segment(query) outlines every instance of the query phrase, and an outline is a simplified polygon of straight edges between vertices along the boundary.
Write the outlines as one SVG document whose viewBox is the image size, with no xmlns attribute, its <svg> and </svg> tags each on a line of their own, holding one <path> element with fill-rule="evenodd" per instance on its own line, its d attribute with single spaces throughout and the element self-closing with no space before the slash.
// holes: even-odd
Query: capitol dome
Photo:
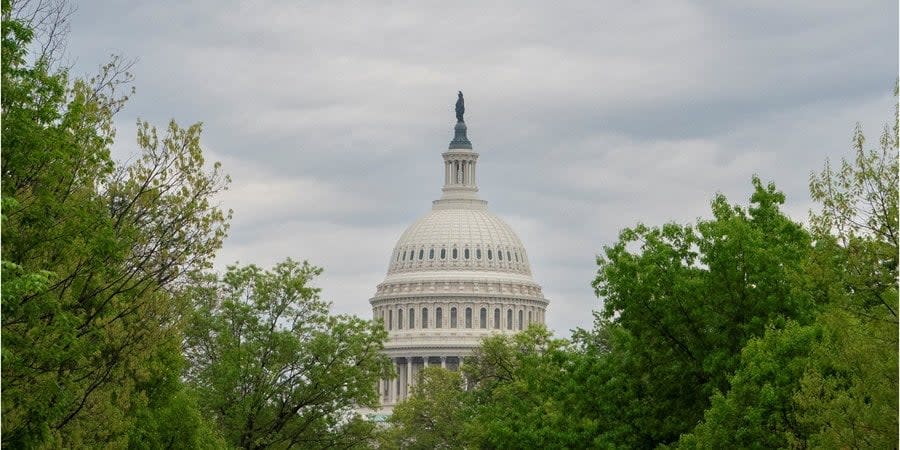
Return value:
<svg viewBox="0 0 900 450">
<path fill-rule="evenodd" d="M 523 243 L 508 224 L 488 210 L 487 202 L 479 198 L 476 180 L 476 167 L 479 154 L 473 151 L 460 110 L 462 96 L 460 92 L 454 138 L 443 156 L 443 185 L 441 198 L 434 201 L 431 210 L 408 227 L 398 240 L 390 257 L 386 276 L 370 300 L 374 318 L 383 322 L 389 334 L 384 350 L 394 363 L 397 378 L 381 381 L 378 386 L 383 408 L 388 410 L 408 396 L 418 373 L 423 368 L 435 364 L 455 371 L 483 338 L 496 334 L 513 334 L 526 328 L 532 323 L 543 323 L 547 304 L 540 286 L 533 279 L 528 257 Z"/>
<path fill-rule="evenodd" d="M 488 211 L 486 207 L 476 208 L 472 207 L 458 208 L 436 208 L 412 224 L 403 234 L 395 247 L 388 271 L 389 277 L 398 278 L 416 273 L 451 270 L 473 271 L 477 273 L 490 272 L 500 272 L 530 276 L 531 274 L 523 244 L 510 227 L 501 219 Z"/>
</svg>

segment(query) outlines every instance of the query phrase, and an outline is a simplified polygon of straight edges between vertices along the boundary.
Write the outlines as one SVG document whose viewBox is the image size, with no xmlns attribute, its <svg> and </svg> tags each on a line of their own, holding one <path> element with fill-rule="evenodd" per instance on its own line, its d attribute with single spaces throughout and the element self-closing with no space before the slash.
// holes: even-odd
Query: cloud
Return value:
<svg viewBox="0 0 900 450">
<path fill-rule="evenodd" d="M 747 202 L 752 173 L 773 181 L 788 194 L 787 211 L 802 221 L 811 206 L 806 190 L 809 172 L 846 153 L 853 124 L 860 120 L 873 138 L 894 108 L 890 88 L 897 76 L 897 2 L 758 2 L 743 4 L 678 1 L 660 2 L 411 2 L 173 2 L 83 2 L 74 19 L 69 49 L 77 73 L 91 72 L 113 51 L 136 57 L 137 94 L 118 118 L 117 157 L 133 149 L 134 120 L 139 116 L 161 126 L 173 117 L 183 124 L 204 121 L 203 145 L 235 180 L 222 203 L 236 211 L 231 234 L 218 258 L 219 267 L 236 260 L 268 265 L 289 256 L 326 267 L 319 284 L 337 311 L 369 315 L 368 299 L 386 272 L 388 256 L 398 236 L 440 196 L 441 154 L 452 136 L 454 92 L 465 91 L 470 138 L 481 155 L 478 168 L 480 192 L 495 213 L 506 219 L 526 243 L 535 274 L 551 302 L 548 323 L 562 334 L 574 326 L 590 326 L 590 310 L 600 306 L 589 285 L 595 272 L 594 256 L 614 241 L 619 229 L 637 223 L 687 222 L 708 214 L 709 200 L 719 191 L 733 202 Z"/>
</svg>

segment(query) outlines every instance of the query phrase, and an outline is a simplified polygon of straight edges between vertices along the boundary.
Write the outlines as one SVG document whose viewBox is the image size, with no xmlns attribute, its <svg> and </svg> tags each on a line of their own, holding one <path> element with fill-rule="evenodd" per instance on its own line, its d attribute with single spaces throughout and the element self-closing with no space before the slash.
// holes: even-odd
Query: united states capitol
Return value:
<svg viewBox="0 0 900 450">
<path fill-rule="evenodd" d="M 478 196 L 477 165 L 479 155 L 468 138 L 463 95 L 460 91 L 456 105 L 456 122 L 453 139 L 442 156 L 441 168 L 435 167 L 435 184 L 443 183 L 441 198 L 434 200 L 430 211 L 410 225 L 398 240 L 390 256 L 386 278 L 376 288 L 375 294 L 370 300 L 374 318 L 382 321 L 390 335 L 384 349 L 395 369 L 396 378 L 380 380 L 377 387 L 381 401 L 381 413 L 389 413 L 395 405 L 410 396 L 418 373 L 424 368 L 433 365 L 458 371 L 466 356 L 487 336 L 499 333 L 514 334 L 534 323 L 543 324 L 548 303 L 539 284 L 533 278 L 526 250 L 521 240 L 507 223 L 489 211 L 487 202 Z"/>
</svg>

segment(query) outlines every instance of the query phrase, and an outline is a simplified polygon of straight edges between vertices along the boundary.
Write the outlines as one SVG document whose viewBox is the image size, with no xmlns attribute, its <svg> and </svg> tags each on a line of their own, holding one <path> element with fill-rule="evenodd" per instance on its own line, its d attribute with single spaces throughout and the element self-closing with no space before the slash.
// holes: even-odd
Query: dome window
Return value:
<svg viewBox="0 0 900 450">
<path fill-rule="evenodd" d="M 488 260 L 492 260 L 492 251 L 493 250 L 489 249 L 487 251 L 487 258 Z"/>
<path fill-rule="evenodd" d="M 528 320 L 527 324 L 528 322 L 529 326 L 532 322 L 532 311 L 528 311 L 528 316 L 527 314 Z"/>
<path fill-rule="evenodd" d="M 482 257 L 481 249 L 479 248 L 477 249 L 476 250 L 476 259 L 480 260 Z"/>
<path fill-rule="evenodd" d="M 405 261 L 406 259 L 406 255 L 405 251 L 402 251 L 402 260 Z"/>
<path fill-rule="evenodd" d="M 514 254 L 515 258 L 515 260 L 518 264 L 519 260 L 519 255 L 517 250 Z"/>
<path fill-rule="evenodd" d="M 403 329 L 403 311 L 402 309 L 398 309 L 397 320 L 398 330 Z"/>
<path fill-rule="evenodd" d="M 494 314 L 493 321 L 494 322 L 493 327 L 495 329 L 499 329 L 501 328 L 500 321 L 501 316 L 500 309 L 498 308 L 494 310 Z"/>
<path fill-rule="evenodd" d="M 503 259 L 503 253 L 502 251 L 498 251 L 497 254 L 498 254 L 498 258 L 501 262 Z"/>
<path fill-rule="evenodd" d="M 506 323 L 508 331 L 513 329 L 513 313 L 512 309 L 508 309 L 507 312 L 507 318 Z"/>
<path fill-rule="evenodd" d="M 472 309 L 468 307 L 465 310 L 465 328 L 472 328 Z"/>
<path fill-rule="evenodd" d="M 512 261 L 511 255 L 509 251 L 506 252 L 507 257 L 507 261 Z"/>
<path fill-rule="evenodd" d="M 393 328 L 393 310 L 391 309 L 389 310 L 388 311 L 388 319 L 387 323 L 388 327 L 388 330 L 392 330 Z"/>
<path fill-rule="evenodd" d="M 420 260 L 424 259 L 424 249 L 420 249 L 419 256 L 418 260 L 419 259 Z"/>
<path fill-rule="evenodd" d="M 458 250 L 455 248 L 453 248 L 452 251 L 452 257 L 453 259 L 457 259 L 458 257 Z"/>
<path fill-rule="evenodd" d="M 443 312 L 441 307 L 437 307 L 435 310 L 435 328 L 442 328 L 442 312 Z"/>
<path fill-rule="evenodd" d="M 428 309 L 426 308 L 422 308 L 421 316 L 421 328 L 426 329 L 428 328 Z"/>
<path fill-rule="evenodd" d="M 414 329 L 415 325 L 415 318 L 414 309 L 410 307 L 408 316 L 409 320 L 409 329 Z"/>
<path fill-rule="evenodd" d="M 486 308 L 481 308 L 480 311 L 479 320 L 479 324 L 480 328 L 484 329 L 487 328 L 487 312 Z"/>
<path fill-rule="evenodd" d="M 446 259 L 446 249 L 441 249 L 440 256 L 441 260 Z"/>
<path fill-rule="evenodd" d="M 410 261 L 413 261 L 415 253 L 414 249 L 411 249 L 410 252 L 409 257 Z"/>
<path fill-rule="evenodd" d="M 470 256 L 470 252 L 468 248 L 467 248 L 465 249 L 464 250 L 464 258 L 468 260 Z"/>
<path fill-rule="evenodd" d="M 435 253 L 434 248 L 431 248 L 429 252 L 429 259 L 432 260 L 434 259 Z"/>
<path fill-rule="evenodd" d="M 457 309 L 456 307 L 452 307 L 450 311 L 450 328 L 457 328 Z"/>
</svg>

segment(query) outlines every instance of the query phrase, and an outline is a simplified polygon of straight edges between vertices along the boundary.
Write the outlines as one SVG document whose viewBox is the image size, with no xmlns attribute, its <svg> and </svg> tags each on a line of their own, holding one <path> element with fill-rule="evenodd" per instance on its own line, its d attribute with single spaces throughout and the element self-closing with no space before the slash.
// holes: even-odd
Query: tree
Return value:
<svg viewBox="0 0 900 450">
<path fill-rule="evenodd" d="M 622 435 L 641 438 L 629 444 L 643 447 L 674 442 L 700 420 L 714 392 L 728 392 L 730 374 L 738 367 L 740 350 L 751 338 L 762 336 L 767 327 L 781 328 L 787 318 L 808 324 L 822 300 L 799 288 L 797 282 L 809 255 L 811 237 L 800 225 L 790 220 L 779 209 L 785 198 L 772 184 L 764 185 L 754 176 L 750 208 L 729 205 L 723 195 L 716 196 L 712 203 L 713 220 L 699 220 L 695 226 L 671 224 L 656 228 L 641 225 L 622 231 L 618 243 L 605 248 L 604 256 L 598 257 L 599 271 L 593 285 L 604 302 L 602 315 L 615 339 L 608 360 L 618 368 L 609 375 L 622 394 L 613 402 L 621 406 L 618 415 L 624 418 Z"/>
<path fill-rule="evenodd" d="M 208 171 L 202 156 L 199 124 L 185 129 L 172 122 L 161 141 L 151 125 L 139 122 L 138 142 L 143 155 L 130 166 L 116 166 L 108 150 L 115 137 L 113 118 L 131 93 L 128 64 L 115 57 L 94 79 L 69 81 L 67 71 L 53 69 L 47 57 L 28 58 L 28 47 L 38 37 L 28 21 L 18 20 L 9 1 L 2 2 L 2 310 L 3 444 L 13 447 L 71 447 L 129 443 L 140 411 L 162 407 L 172 396 L 162 397 L 149 391 L 158 389 L 179 359 L 180 319 L 186 305 L 179 291 L 187 273 L 208 267 L 226 232 L 228 215 L 210 202 L 228 184 L 216 165 Z"/>
<path fill-rule="evenodd" d="M 896 445 L 898 434 L 897 275 L 898 177 L 896 156 L 898 130 L 895 113 L 894 127 L 885 127 L 878 149 L 866 150 L 861 129 L 858 124 L 853 135 L 854 161 L 843 160 L 837 172 L 827 162 L 822 172 L 811 176 L 810 187 L 812 198 L 822 204 L 822 212 L 810 215 L 814 242 L 801 282 L 802 288 L 825 298 L 826 306 L 809 325 L 792 324 L 782 330 L 770 329 L 763 338 L 751 340 L 742 352 L 741 363 L 731 380 L 731 389 L 726 393 L 716 394 L 702 424 L 681 439 L 680 446 L 694 448 L 759 446 L 764 447 L 889 448 Z"/>
<path fill-rule="evenodd" d="M 822 213 L 812 215 L 811 222 L 819 240 L 828 244 L 826 254 L 834 264 L 835 276 L 831 291 L 832 305 L 818 320 L 828 331 L 827 339 L 812 352 L 817 363 L 809 368 L 800 382 L 801 386 L 794 398 L 798 408 L 798 420 L 816 430 L 809 438 L 810 445 L 830 447 L 883 448 L 896 445 L 898 438 L 898 260 L 898 168 L 897 156 L 900 128 L 898 124 L 898 110 L 894 110 L 892 125 L 885 125 L 877 148 L 867 150 L 861 127 L 857 124 L 853 137 L 854 161 L 842 160 L 840 170 L 834 171 L 828 163 L 820 174 L 811 176 L 810 189 L 813 199 L 822 204 Z M 896 99 L 898 93 L 896 84 L 894 94 Z"/>
<path fill-rule="evenodd" d="M 472 416 L 468 429 L 480 447 L 493 448 L 578 448 L 590 445 L 584 431 L 592 425 L 570 407 L 568 395 L 573 380 L 570 374 L 573 355 L 569 341 L 553 338 L 550 332 L 540 325 L 532 325 L 525 331 L 512 336 L 500 335 L 486 338 L 466 361 L 463 368 L 471 388 Z"/>
<path fill-rule="evenodd" d="M 268 271 L 252 265 L 241 267 L 231 266 L 222 277 L 212 275 L 197 281 L 191 291 L 196 307 L 187 335 L 186 354 L 191 364 L 186 375 L 190 385 L 197 393 L 202 410 L 215 420 L 230 445 L 246 448 L 312 448 L 365 446 L 373 436 L 373 424 L 361 420 L 353 411 L 356 406 L 374 407 L 377 403 L 376 382 L 390 373 L 389 361 L 381 352 L 387 333 L 382 325 L 350 316 L 330 316 L 328 303 L 319 299 L 319 289 L 308 286 L 321 269 L 287 259 Z"/>
<path fill-rule="evenodd" d="M 817 325 L 802 326 L 792 320 L 782 329 L 771 329 L 761 338 L 751 339 L 741 352 L 741 364 L 730 381 L 730 390 L 724 395 L 718 392 L 713 395 L 710 408 L 705 412 L 703 422 L 689 433 L 682 436 L 678 443 L 679 448 L 772 448 L 805 447 L 810 429 L 798 421 L 792 397 L 799 386 L 799 380 L 808 367 L 812 351 L 823 339 L 823 328 Z"/>
<path fill-rule="evenodd" d="M 389 426 L 379 437 L 379 448 L 416 449 L 446 449 L 465 448 L 472 445 L 467 430 L 469 416 L 466 395 L 461 374 L 437 367 L 429 367 L 420 372 L 410 397 L 395 407 L 389 420 Z"/>
</svg>

